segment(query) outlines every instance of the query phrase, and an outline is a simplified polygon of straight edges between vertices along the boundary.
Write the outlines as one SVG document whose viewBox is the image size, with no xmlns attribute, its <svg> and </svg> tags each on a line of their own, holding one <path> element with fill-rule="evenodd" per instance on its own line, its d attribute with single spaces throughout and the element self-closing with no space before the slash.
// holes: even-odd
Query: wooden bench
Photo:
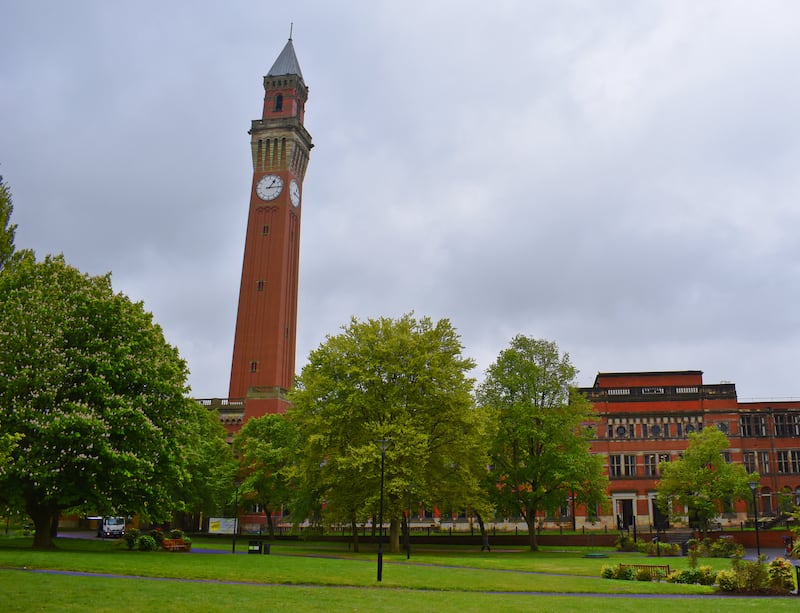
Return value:
<svg viewBox="0 0 800 613">
<path fill-rule="evenodd" d="M 162 542 L 162 548 L 166 551 L 186 551 L 186 545 L 183 539 L 169 539 L 165 538 Z"/>
<path fill-rule="evenodd" d="M 633 568 L 638 574 L 638 571 L 643 570 L 649 571 L 654 576 L 659 575 L 665 577 L 670 574 L 670 565 L 656 565 L 634 564 L 620 564 L 620 569 Z"/>
</svg>

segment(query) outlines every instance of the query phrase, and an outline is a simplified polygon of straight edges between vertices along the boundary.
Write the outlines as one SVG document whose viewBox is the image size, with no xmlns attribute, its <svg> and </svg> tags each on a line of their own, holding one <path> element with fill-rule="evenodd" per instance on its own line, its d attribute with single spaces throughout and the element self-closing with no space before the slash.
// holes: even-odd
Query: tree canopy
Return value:
<svg viewBox="0 0 800 613">
<path fill-rule="evenodd" d="M 266 515 L 269 535 L 274 537 L 273 513 L 289 502 L 292 491 L 290 483 L 298 439 L 297 433 L 292 422 L 284 415 L 276 414 L 269 414 L 262 417 L 248 420 L 234 438 L 233 447 L 239 457 L 240 465 L 239 475 L 242 479 L 240 486 L 241 498 L 251 500 L 262 506 Z"/>
<path fill-rule="evenodd" d="M 18 438 L 10 451 L 11 460 L 0 475 L 0 490 L 7 506 L 28 512 L 36 528 L 34 547 L 51 547 L 50 525 L 62 510 L 73 509 L 108 514 L 141 513 L 152 520 L 165 517 L 173 508 L 173 490 L 185 479 L 185 446 L 192 439 L 187 425 L 197 418 L 197 403 L 186 398 L 187 367 L 177 350 L 165 341 L 162 331 L 140 304 L 112 291 L 110 276 L 91 277 L 68 265 L 61 256 L 49 257 L 38 263 L 30 254 L 9 262 L 0 277 L 0 431 Z"/>
<path fill-rule="evenodd" d="M 9 222 L 13 211 L 12 197 L 10 189 L 0 174 L 0 272 L 4 268 L 14 252 L 14 241 L 16 225 Z"/>
<path fill-rule="evenodd" d="M 744 499 L 751 494 L 748 482 L 760 480 L 757 474 L 748 475 L 743 465 L 727 462 L 723 453 L 730 445 L 727 435 L 715 428 L 704 428 L 701 432 L 689 433 L 689 444 L 680 459 L 672 462 L 662 462 L 659 466 L 661 478 L 657 485 L 659 507 L 673 518 L 679 519 L 688 513 L 689 521 L 704 533 L 709 529 L 709 523 L 736 500 Z"/>
<path fill-rule="evenodd" d="M 221 512 L 227 504 L 235 487 L 234 483 L 238 468 L 238 463 L 227 440 L 227 432 L 222 424 L 216 411 L 212 411 L 198 403 L 194 403 L 193 413 L 185 422 L 184 439 L 182 455 L 185 464 L 184 477 L 179 488 L 173 489 L 173 500 L 176 510 L 184 511 L 196 519 Z"/>
<path fill-rule="evenodd" d="M 310 504 L 316 499 L 329 519 L 354 523 L 378 516 L 380 489 L 381 441 L 386 441 L 384 518 L 390 519 L 391 548 L 398 551 L 400 518 L 410 503 L 414 513 L 422 506 L 429 509 L 436 505 L 458 508 L 481 503 L 481 478 L 486 466 L 485 439 L 486 425 L 483 413 L 475 408 L 471 395 L 473 381 L 466 375 L 473 367 L 473 361 L 462 356 L 462 344 L 449 320 L 416 319 L 409 313 L 397 320 L 385 318 L 360 321 L 354 318 L 337 336 L 329 336 L 322 345 L 311 353 L 291 396 L 290 415 L 304 438 L 300 482 Z"/>
<path fill-rule="evenodd" d="M 538 549 L 535 521 L 540 513 L 555 512 L 574 497 L 576 504 L 584 504 L 591 508 L 605 499 L 607 480 L 602 471 L 602 460 L 590 453 L 591 426 L 595 419 L 591 403 L 575 391 L 573 386 L 577 371 L 570 362 L 568 354 L 561 354 L 555 342 L 518 335 L 512 339 L 509 347 L 500 353 L 496 362 L 489 367 L 485 381 L 478 387 L 478 404 L 494 412 L 497 422 L 496 434 L 492 442 L 488 490 L 496 502 L 499 511 L 521 516 L 528 524 L 531 550 Z"/>
</svg>

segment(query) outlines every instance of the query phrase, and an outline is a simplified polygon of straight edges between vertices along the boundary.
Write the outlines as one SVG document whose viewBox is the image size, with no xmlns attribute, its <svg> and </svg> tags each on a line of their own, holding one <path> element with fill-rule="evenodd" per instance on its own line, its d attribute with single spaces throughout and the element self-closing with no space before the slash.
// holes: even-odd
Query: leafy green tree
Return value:
<svg viewBox="0 0 800 613">
<path fill-rule="evenodd" d="M 460 338 L 448 320 L 416 319 L 410 313 L 397 320 L 384 318 L 359 321 L 354 318 L 340 335 L 331 336 L 311 354 L 291 396 L 290 414 L 304 443 L 298 482 L 309 506 L 316 498 L 328 519 L 353 523 L 379 516 L 381 441 L 386 441 L 384 520 L 390 521 L 390 549 L 398 552 L 401 518 L 411 496 L 411 506 L 465 508 L 481 501 L 481 479 L 487 464 L 485 448 L 486 416 L 475 407 L 471 396 L 473 381 L 466 375 L 473 367 L 473 360 L 463 357 Z"/>
<path fill-rule="evenodd" d="M 10 224 L 10 220 L 13 210 L 12 197 L 11 192 L 7 184 L 3 181 L 3 177 L 0 174 L 0 272 L 4 268 L 14 252 L 14 240 L 16 228 L 16 224 Z"/>
<path fill-rule="evenodd" d="M 180 487 L 173 495 L 180 498 L 182 509 L 196 518 L 221 512 L 233 494 L 234 484 L 238 469 L 238 463 L 227 440 L 227 432 L 220 421 L 217 413 L 195 403 L 193 416 L 186 421 L 185 433 L 186 439 L 182 454 L 186 464 L 185 475 Z"/>
<path fill-rule="evenodd" d="M 36 527 L 34 548 L 52 547 L 51 526 L 62 510 L 91 511 L 109 515 L 138 512 L 151 519 L 165 519 L 174 506 L 173 492 L 186 478 L 185 450 L 192 439 L 188 425 L 196 418 L 196 402 L 185 398 L 187 369 L 177 350 L 165 341 L 162 331 L 142 305 L 112 291 L 110 276 L 91 277 L 66 264 L 62 256 L 46 258 L 37 263 L 31 255 L 10 261 L 0 277 L 0 431 L 19 437 L 7 469 L 0 476 L 0 491 L 13 509 L 26 511 Z"/>
<path fill-rule="evenodd" d="M 478 404 L 496 413 L 497 429 L 490 452 L 492 469 L 489 474 L 489 493 L 493 496 L 500 511 L 518 514 L 526 521 L 529 530 L 531 550 L 537 550 L 536 519 L 542 513 L 555 512 L 574 496 L 577 503 L 591 507 L 605 500 L 608 479 L 603 475 L 601 459 L 590 453 L 590 442 L 593 435 L 591 425 L 596 419 L 590 402 L 576 392 L 573 386 L 577 372 L 570 362 L 568 354 L 560 354 L 556 343 L 518 335 L 488 369 L 486 379 L 478 388 Z"/>
<path fill-rule="evenodd" d="M 751 495 L 749 481 L 759 481 L 758 474 L 749 475 L 741 464 L 728 463 L 722 453 L 731 446 L 727 436 L 716 428 L 706 428 L 701 431 L 689 434 L 689 444 L 681 458 L 673 462 L 662 462 L 659 466 L 661 478 L 657 485 L 659 507 L 674 520 L 679 521 L 688 511 L 688 518 L 704 533 L 708 531 L 710 521 L 716 518 L 723 509 L 734 501 L 745 499 Z"/>
<path fill-rule="evenodd" d="M 266 514 L 269 535 L 274 537 L 273 513 L 280 510 L 281 506 L 288 503 L 292 493 L 290 482 L 297 443 L 297 433 L 292 422 L 284 415 L 269 414 L 262 417 L 248 420 L 234 439 L 233 446 L 240 459 L 240 469 L 239 474 L 242 478 L 240 489 L 240 495 L 261 505 Z"/>
</svg>

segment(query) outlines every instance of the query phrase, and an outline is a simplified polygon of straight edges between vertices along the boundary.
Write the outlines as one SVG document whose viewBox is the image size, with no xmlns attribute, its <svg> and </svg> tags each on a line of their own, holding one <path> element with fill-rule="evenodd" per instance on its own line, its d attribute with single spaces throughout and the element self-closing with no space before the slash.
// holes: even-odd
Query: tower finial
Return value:
<svg viewBox="0 0 800 613">
<path fill-rule="evenodd" d="M 292 38 L 293 26 L 293 22 L 290 22 L 290 32 L 289 39 L 291 42 Z"/>
</svg>

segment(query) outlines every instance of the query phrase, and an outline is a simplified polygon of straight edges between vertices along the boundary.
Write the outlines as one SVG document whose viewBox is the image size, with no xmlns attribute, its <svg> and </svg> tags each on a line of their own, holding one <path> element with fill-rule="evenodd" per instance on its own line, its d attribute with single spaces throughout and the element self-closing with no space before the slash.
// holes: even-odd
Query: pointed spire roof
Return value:
<svg viewBox="0 0 800 613">
<path fill-rule="evenodd" d="M 303 77 L 293 46 L 292 40 L 290 37 L 282 51 L 267 74 L 269 76 L 298 75 L 302 81 Z"/>
</svg>

